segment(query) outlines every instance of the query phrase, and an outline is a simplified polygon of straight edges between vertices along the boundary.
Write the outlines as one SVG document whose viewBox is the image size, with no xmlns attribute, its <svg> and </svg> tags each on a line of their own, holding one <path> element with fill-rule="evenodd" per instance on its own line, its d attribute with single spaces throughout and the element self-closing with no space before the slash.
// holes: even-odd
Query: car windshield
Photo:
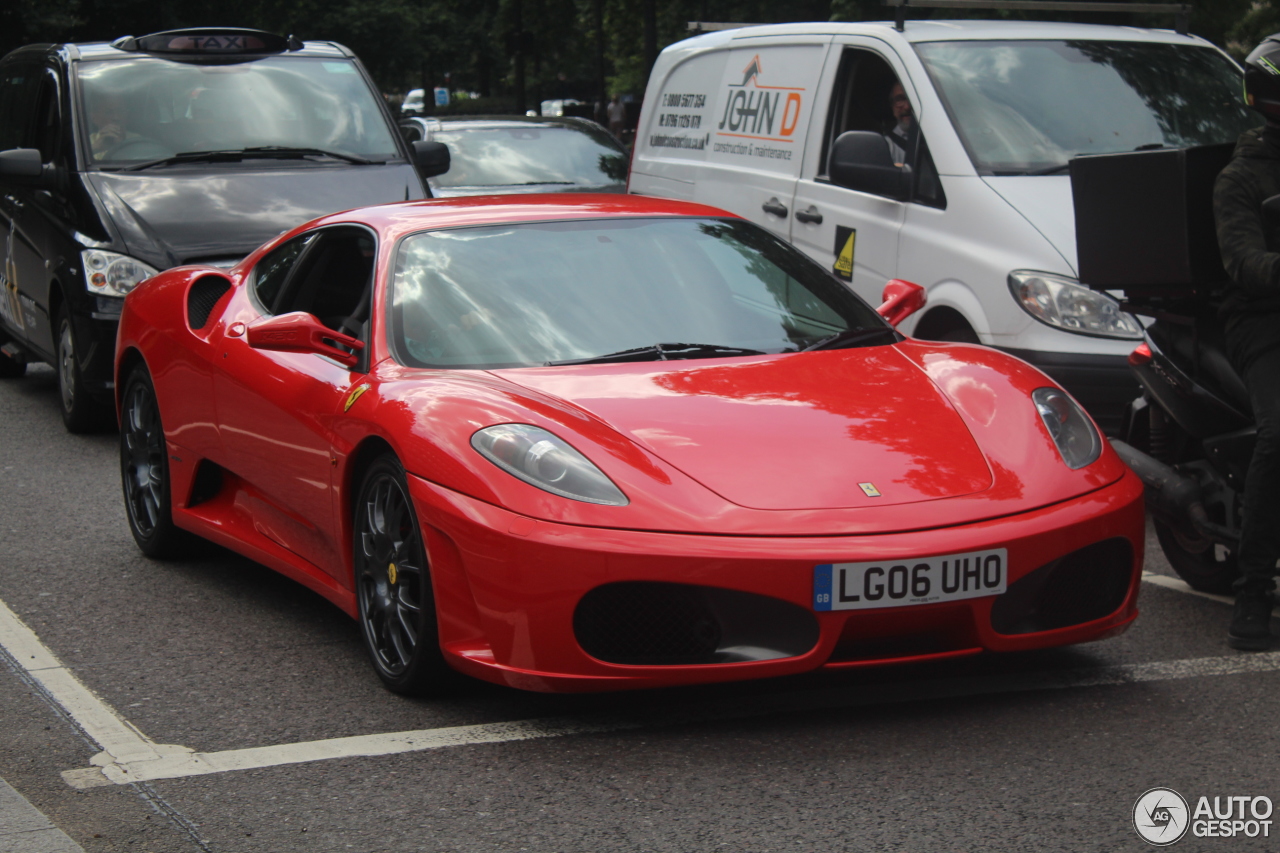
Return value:
<svg viewBox="0 0 1280 853">
<path fill-rule="evenodd" d="M 492 186 L 503 187 L 539 184 L 563 184 L 595 187 L 620 186 L 626 181 L 627 156 L 607 134 L 568 126 L 549 126 L 530 123 L 511 126 L 470 128 L 451 125 L 432 133 L 432 139 L 449 145 L 451 160 L 449 171 L 432 180 L 432 184 L 443 188 Z"/>
<path fill-rule="evenodd" d="M 85 135 L 95 165 L 107 168 L 160 159 L 187 152 L 236 151 L 248 148 L 317 149 L 380 162 L 400 156 L 381 108 L 355 64 L 348 60 L 295 57 L 273 57 L 226 64 L 203 64 L 145 57 L 79 63 L 78 76 L 83 94 Z"/>
<path fill-rule="evenodd" d="M 1242 75 L 1229 59 L 1211 48 L 1159 43 L 1087 41 L 966 41 L 923 43 L 915 45 L 976 168 L 983 174 L 1047 174 L 1063 170 L 1069 159 L 1078 155 L 1230 142 L 1260 121 L 1241 101 Z"/>
<path fill-rule="evenodd" d="M 757 226 L 738 220 L 663 218 L 546 222 L 427 231 L 406 237 L 400 247 L 392 285 L 392 346 L 401 362 L 416 367 L 516 367 L 580 361 L 626 361 L 786 352 L 831 345 L 849 346 L 893 343 L 898 337 L 878 314 L 823 268 Z"/>
</svg>

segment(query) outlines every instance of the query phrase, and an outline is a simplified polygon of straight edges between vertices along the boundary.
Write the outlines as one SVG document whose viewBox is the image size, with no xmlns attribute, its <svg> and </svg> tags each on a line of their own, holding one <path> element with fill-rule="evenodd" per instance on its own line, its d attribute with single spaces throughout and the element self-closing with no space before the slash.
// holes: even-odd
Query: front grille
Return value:
<svg viewBox="0 0 1280 853">
<path fill-rule="evenodd" d="M 994 601 L 991 613 L 992 628 L 1002 634 L 1022 634 L 1058 629 L 1103 618 L 1116 611 L 1123 603 L 1128 592 L 1133 570 L 1133 550 L 1127 538 L 1113 538 L 1087 546 L 1043 566 L 1016 581 Z"/>
<path fill-rule="evenodd" d="M 209 275 L 196 281 L 188 291 L 187 304 L 188 322 L 191 329 L 196 330 L 204 328 L 212 311 L 221 297 L 230 289 L 230 281 L 215 275 Z"/>
<path fill-rule="evenodd" d="M 741 591 L 663 582 L 618 582 L 600 586 L 585 594 L 575 610 L 573 624 L 576 638 L 584 651 L 597 659 L 611 663 L 637 665 L 681 665 L 770 660 L 804 654 L 816 645 L 819 634 L 817 619 L 809 610 L 782 600 Z"/>
</svg>

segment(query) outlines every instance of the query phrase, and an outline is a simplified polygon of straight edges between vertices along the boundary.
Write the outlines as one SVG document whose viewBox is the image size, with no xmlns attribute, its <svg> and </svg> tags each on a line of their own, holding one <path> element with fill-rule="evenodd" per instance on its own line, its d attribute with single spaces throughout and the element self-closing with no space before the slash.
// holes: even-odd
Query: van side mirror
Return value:
<svg viewBox="0 0 1280 853">
<path fill-rule="evenodd" d="M 885 320 L 895 327 L 908 317 L 924 307 L 928 298 L 924 288 L 914 283 L 898 279 L 892 279 L 886 284 L 882 294 L 882 304 L 875 309 Z"/>
<path fill-rule="evenodd" d="M 832 145 L 829 160 L 828 175 L 832 183 L 850 189 L 889 197 L 898 200 L 907 200 L 910 188 L 910 169 L 896 165 L 890 152 L 889 143 L 882 134 L 870 131 L 847 131 L 839 136 Z"/>
<path fill-rule="evenodd" d="M 440 142 L 419 140 L 412 143 L 415 164 L 424 178 L 434 177 L 447 172 L 450 167 L 450 153 L 447 145 Z"/>
<path fill-rule="evenodd" d="M 348 367 L 355 367 L 359 362 L 364 342 L 324 326 L 314 315 L 299 311 L 281 315 L 256 323 L 247 329 L 246 340 L 251 348 L 273 351 L 317 354 L 330 358 Z"/>
<path fill-rule="evenodd" d="M 33 185 L 41 183 L 44 169 L 39 149 L 21 148 L 0 151 L 0 179 L 8 179 L 13 182 L 25 185 Z"/>
</svg>

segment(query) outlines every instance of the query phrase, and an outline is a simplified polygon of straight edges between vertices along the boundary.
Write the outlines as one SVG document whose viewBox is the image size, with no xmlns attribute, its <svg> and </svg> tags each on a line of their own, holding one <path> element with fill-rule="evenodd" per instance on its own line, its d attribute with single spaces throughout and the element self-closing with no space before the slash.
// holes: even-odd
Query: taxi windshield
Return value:
<svg viewBox="0 0 1280 853">
<path fill-rule="evenodd" d="M 107 60 L 79 63 L 78 75 L 83 95 L 85 139 L 94 164 L 105 169 L 192 153 L 252 149 L 312 149 L 360 160 L 383 161 L 400 157 L 381 107 L 354 63 L 348 60 L 301 57 L 273 57 L 233 63 L 203 64 L 145 56 L 121 60 Z"/>
<path fill-rule="evenodd" d="M 432 184 L 444 187 L 502 187 L 544 184 L 567 184 L 596 187 L 619 186 L 625 182 L 627 165 L 626 153 L 602 131 L 529 123 L 515 125 L 467 127 L 467 122 L 456 122 L 434 132 L 431 139 L 449 145 L 451 156 L 450 171 L 433 179 Z"/>
<path fill-rule="evenodd" d="M 1212 48 L 1164 42 L 1046 41 L 966 41 L 921 43 L 915 45 L 976 168 L 984 175 L 1050 174 L 1063 171 L 1072 156 L 1234 142 L 1240 133 L 1260 122 L 1241 101 L 1242 74 L 1230 60 Z"/>
<path fill-rule="evenodd" d="M 649 218 L 530 223 L 431 231 L 407 236 L 400 246 L 392 284 L 391 316 L 392 346 L 400 361 L 411 366 L 489 368 L 574 363 L 662 360 L 791 352 L 809 348 L 887 344 L 898 340 L 896 333 L 871 308 L 819 265 L 755 225 L 737 219 Z"/>
</svg>

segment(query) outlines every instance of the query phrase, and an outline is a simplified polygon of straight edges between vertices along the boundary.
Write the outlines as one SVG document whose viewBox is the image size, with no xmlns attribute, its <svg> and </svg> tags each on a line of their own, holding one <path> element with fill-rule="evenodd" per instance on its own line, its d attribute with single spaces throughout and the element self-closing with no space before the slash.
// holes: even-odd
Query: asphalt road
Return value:
<svg viewBox="0 0 1280 853">
<path fill-rule="evenodd" d="M 359 754 L 132 783 L 73 788 L 63 771 L 93 774 L 91 730 L 14 653 L 0 654 L 0 777 L 86 851 L 270 851 L 813 851 L 1144 850 L 1131 822 L 1135 800 L 1151 787 L 1170 786 L 1195 806 L 1199 797 L 1264 796 L 1280 802 L 1280 653 L 1247 656 L 1225 646 L 1226 604 L 1144 582 L 1138 623 L 1120 638 L 1063 650 L 705 688 L 603 696 L 549 697 L 472 683 L 448 700 L 410 701 L 383 690 L 367 664 L 355 624 L 318 596 L 253 563 L 211 546 L 200 559 L 167 564 L 142 558 L 128 534 L 121 505 L 114 435 L 70 437 L 59 422 L 52 371 L 38 367 L 23 380 L 0 382 L 0 599 L 85 686 L 131 726 L 124 734 L 142 743 L 179 745 L 209 756 L 314 756 L 317 746 L 275 751 L 260 748 L 320 742 L 376 751 L 386 733 L 417 732 L 414 750 L 385 755 Z M 1188 833 L 1178 850 L 1280 850 L 1273 838 L 1194 838 Z M 33 853 L 12 834 L 0 825 L 0 851 Z M 1172 575 L 1151 541 L 1146 570 Z"/>
</svg>

